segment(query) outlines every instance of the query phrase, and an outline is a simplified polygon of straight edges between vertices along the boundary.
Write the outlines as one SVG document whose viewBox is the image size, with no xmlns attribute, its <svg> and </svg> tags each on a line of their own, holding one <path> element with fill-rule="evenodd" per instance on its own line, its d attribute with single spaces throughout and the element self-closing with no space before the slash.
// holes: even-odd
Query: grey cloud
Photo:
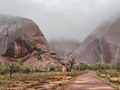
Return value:
<svg viewBox="0 0 120 90">
<path fill-rule="evenodd" d="M 24 17 L 29 18 L 35 21 L 39 26 L 45 35 L 48 40 L 50 40 L 56 38 L 68 38 L 73 39 L 82 40 L 91 32 L 98 26 L 103 22 L 110 18 L 111 17 L 116 13 L 120 11 L 120 0 L 8 0 L 0 0 L 0 13 L 5 14 L 15 15 Z"/>
</svg>

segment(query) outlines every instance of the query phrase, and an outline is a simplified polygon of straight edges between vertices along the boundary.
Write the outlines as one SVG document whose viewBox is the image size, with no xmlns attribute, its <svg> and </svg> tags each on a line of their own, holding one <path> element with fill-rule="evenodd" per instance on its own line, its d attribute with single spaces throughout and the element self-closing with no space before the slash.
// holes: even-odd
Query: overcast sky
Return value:
<svg viewBox="0 0 120 90">
<path fill-rule="evenodd" d="M 98 26 L 103 22 L 107 20 L 107 19 L 115 14 L 119 11 L 120 11 L 120 0 L 0 0 L 0 13 L 3 14 L 7 14 L 11 15 L 20 16 L 32 19 L 34 21 L 35 21 L 42 31 L 48 40 L 59 38 L 63 38 L 76 39 L 80 41 L 81 41 L 91 32 Z"/>
</svg>

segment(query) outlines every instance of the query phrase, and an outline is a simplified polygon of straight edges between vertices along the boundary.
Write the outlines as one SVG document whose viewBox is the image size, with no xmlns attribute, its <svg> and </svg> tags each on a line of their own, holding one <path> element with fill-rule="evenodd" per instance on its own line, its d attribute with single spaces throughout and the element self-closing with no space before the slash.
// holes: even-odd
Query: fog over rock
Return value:
<svg viewBox="0 0 120 90">
<path fill-rule="evenodd" d="M 41 29 L 45 36 L 49 41 L 55 38 L 61 38 L 74 39 L 79 41 L 83 41 L 94 29 L 109 18 L 116 14 L 116 15 L 120 16 L 117 14 L 120 10 L 120 0 L 0 0 L 0 13 L 5 14 L 12 15 L 29 18 L 37 23 Z"/>
<path fill-rule="evenodd" d="M 77 62 L 91 64 L 97 63 L 98 62 L 105 63 L 120 64 L 120 18 L 116 19 L 118 20 L 115 20 L 107 22 L 104 23 L 100 26 L 94 31 L 82 42 L 80 47 L 76 50 L 75 51 L 72 55 L 72 56 L 77 55 Z"/>
<path fill-rule="evenodd" d="M 49 43 L 49 44 L 51 51 L 55 52 L 57 56 L 58 57 L 62 58 L 66 58 L 66 54 L 67 54 L 71 53 L 75 50 L 80 46 L 80 42 L 79 41 L 64 39 L 60 39 L 56 40 L 51 40 Z"/>
</svg>

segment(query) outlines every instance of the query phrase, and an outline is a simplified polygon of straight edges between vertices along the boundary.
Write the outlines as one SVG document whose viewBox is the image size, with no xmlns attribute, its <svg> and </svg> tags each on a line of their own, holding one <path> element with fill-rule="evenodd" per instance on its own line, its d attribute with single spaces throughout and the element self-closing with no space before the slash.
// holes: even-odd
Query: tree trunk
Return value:
<svg viewBox="0 0 120 90">
<path fill-rule="evenodd" d="M 10 70 L 10 78 L 13 78 L 12 75 L 13 77 L 12 73 L 13 75 L 13 70 Z"/>
<path fill-rule="evenodd" d="M 65 66 L 62 66 L 62 72 L 65 72 L 67 70 Z"/>
</svg>

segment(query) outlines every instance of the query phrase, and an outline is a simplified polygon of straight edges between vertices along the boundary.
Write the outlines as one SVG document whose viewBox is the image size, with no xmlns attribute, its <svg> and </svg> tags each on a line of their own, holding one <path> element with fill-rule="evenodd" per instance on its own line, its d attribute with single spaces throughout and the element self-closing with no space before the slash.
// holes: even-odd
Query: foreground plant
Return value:
<svg viewBox="0 0 120 90">
<path fill-rule="evenodd" d="M 97 76 L 101 78 L 106 82 L 108 83 L 115 88 L 120 89 L 120 85 L 119 87 L 120 83 L 120 72 L 119 72 L 116 70 L 101 70 L 97 72 Z"/>
<path fill-rule="evenodd" d="M 9 74 L 1 75 L 0 78 L 0 82 L 1 80 L 0 85 L 0 90 L 3 89 L 1 90 L 5 90 L 7 88 L 11 88 L 15 87 L 13 88 L 22 87 L 27 89 L 30 88 L 37 88 L 41 90 L 46 89 L 44 88 L 41 89 L 41 87 L 45 86 L 43 85 L 48 85 L 52 83 L 50 82 L 54 82 L 54 76 L 66 76 L 66 77 L 70 76 L 72 78 L 79 75 L 86 73 L 88 72 L 86 71 L 74 71 L 72 72 L 39 72 L 35 73 L 37 72 L 27 74 L 23 73 L 14 73 L 13 77 L 14 78 L 10 79 Z M 65 79 L 61 78 L 57 81 L 61 81 Z M 48 90 L 50 90 L 49 88 Z"/>
</svg>

